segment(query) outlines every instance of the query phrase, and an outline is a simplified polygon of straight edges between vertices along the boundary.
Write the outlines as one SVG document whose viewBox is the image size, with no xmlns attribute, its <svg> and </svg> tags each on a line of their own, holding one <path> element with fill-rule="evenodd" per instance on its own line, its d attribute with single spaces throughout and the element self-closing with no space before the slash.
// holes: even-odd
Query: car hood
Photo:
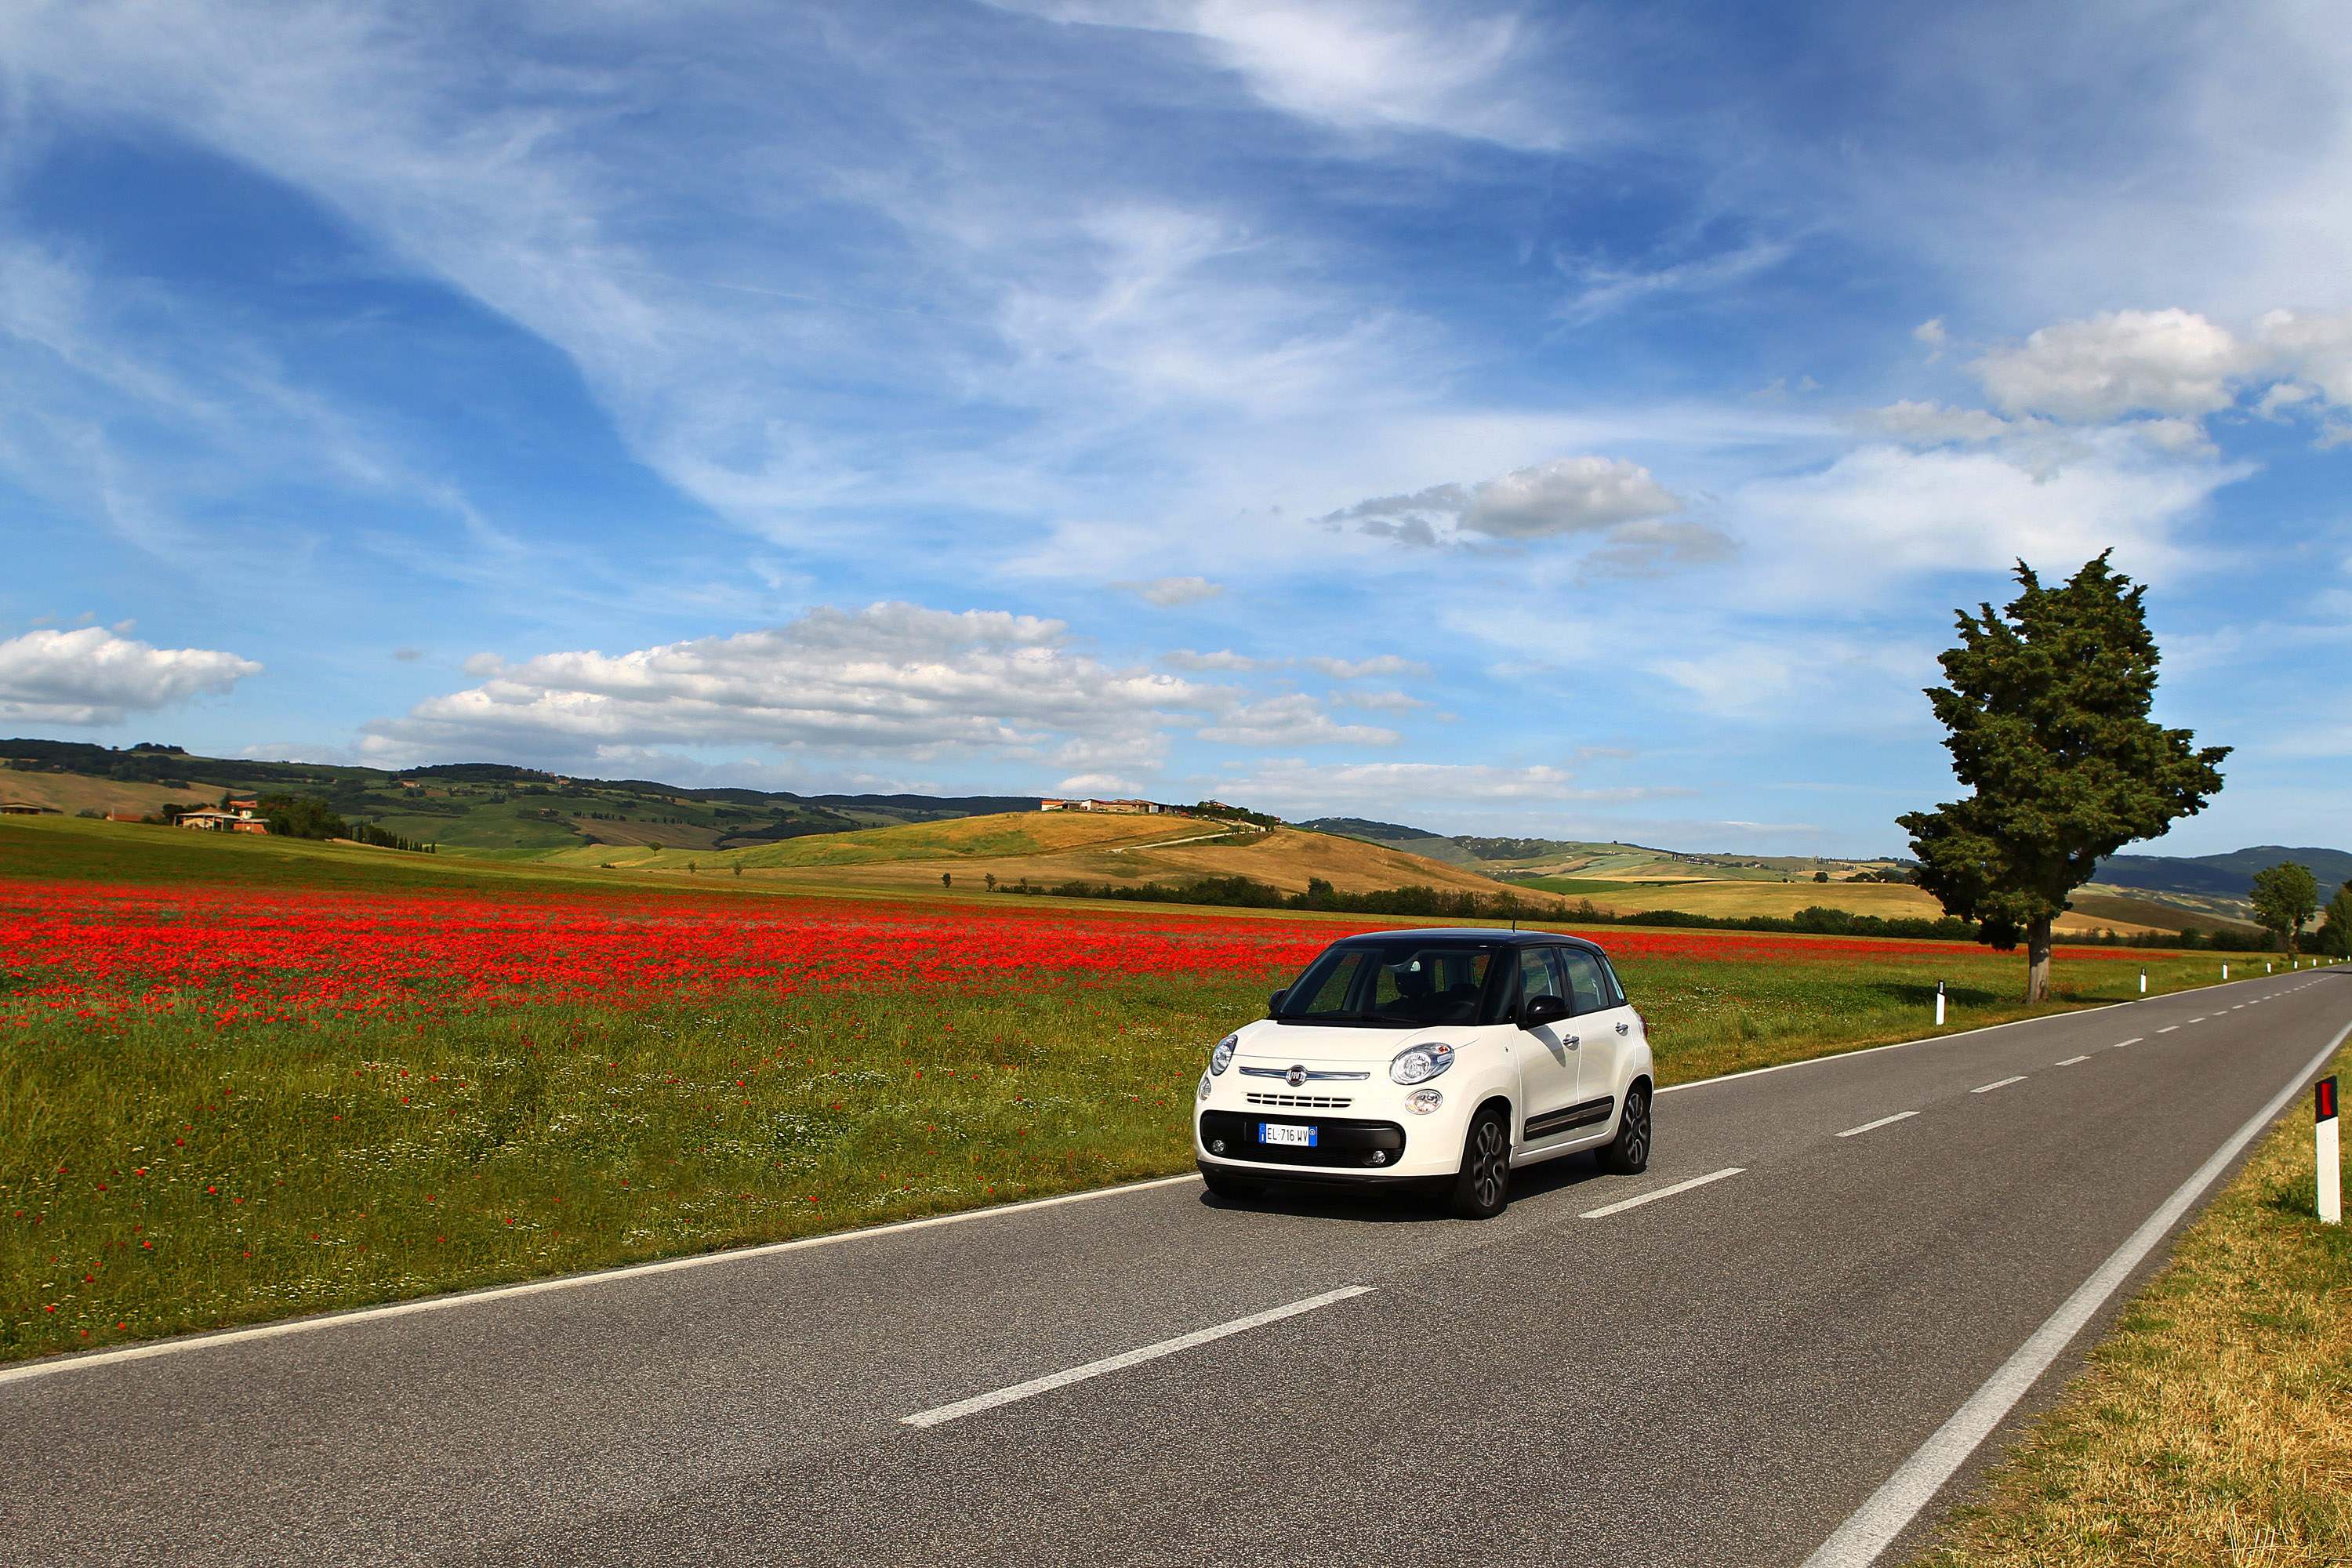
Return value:
<svg viewBox="0 0 2352 1568">
<path fill-rule="evenodd" d="M 1252 1066 L 1304 1066 L 1307 1068 L 1383 1068 L 1396 1055 L 1415 1045 L 1438 1041 L 1464 1047 L 1481 1031 L 1475 1026 L 1436 1026 L 1415 1029 L 1280 1025 L 1262 1019 L 1239 1032 L 1235 1060 Z"/>
</svg>

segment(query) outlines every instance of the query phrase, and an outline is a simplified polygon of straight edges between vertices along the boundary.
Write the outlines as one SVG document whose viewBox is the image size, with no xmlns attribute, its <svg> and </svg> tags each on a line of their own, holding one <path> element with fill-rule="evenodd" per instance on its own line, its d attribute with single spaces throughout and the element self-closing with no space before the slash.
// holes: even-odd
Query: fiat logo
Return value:
<svg viewBox="0 0 2352 1568">
<path fill-rule="evenodd" d="M 1286 1071 L 1285 1081 L 1294 1088 L 1301 1086 L 1307 1080 L 1307 1073 L 1303 1065 L 1293 1065 Z"/>
</svg>

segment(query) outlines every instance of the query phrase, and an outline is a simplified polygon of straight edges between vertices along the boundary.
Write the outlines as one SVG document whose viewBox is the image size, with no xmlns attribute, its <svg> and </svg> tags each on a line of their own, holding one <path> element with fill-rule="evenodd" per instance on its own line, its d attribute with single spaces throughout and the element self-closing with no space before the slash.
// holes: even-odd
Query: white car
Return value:
<svg viewBox="0 0 2352 1568">
<path fill-rule="evenodd" d="M 1470 928 L 1387 931 L 1349 937 L 1326 949 L 1292 986 L 1271 996 L 1268 1016 L 1219 1042 L 1199 1083 L 1195 1158 L 1211 1192 L 1224 1199 L 1256 1197 L 1269 1181 L 1438 1188 L 1459 1216 L 1490 1218 L 1507 1205 L 1512 1169 L 1578 1152 L 1596 1152 L 1604 1170 L 1627 1174 L 1644 1170 L 1650 1153 L 1654 1067 L 1641 1016 L 1628 1003 L 1601 948 L 1570 935 Z"/>
</svg>

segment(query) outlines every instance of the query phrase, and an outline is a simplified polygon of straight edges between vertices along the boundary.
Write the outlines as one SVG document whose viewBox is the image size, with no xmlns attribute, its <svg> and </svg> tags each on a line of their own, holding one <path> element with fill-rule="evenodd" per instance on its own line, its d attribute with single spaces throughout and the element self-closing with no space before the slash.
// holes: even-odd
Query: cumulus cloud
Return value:
<svg viewBox="0 0 2352 1568">
<path fill-rule="evenodd" d="M 192 648 L 163 649 L 92 626 L 74 631 L 37 630 L 0 643 L 0 718 L 83 726 L 103 726 L 122 722 L 130 712 L 151 712 L 206 693 L 227 693 L 238 680 L 261 673 L 263 666 L 228 652 Z"/>
<path fill-rule="evenodd" d="M 1200 576 L 1164 576 L 1143 582 L 1121 582 L 1109 584 L 1114 589 L 1134 593 L 1146 602 L 1159 607 L 1178 607 L 1219 596 L 1227 591 L 1224 586 Z"/>
<path fill-rule="evenodd" d="M 383 756 L 480 754 L 559 756 L 614 745 L 744 743 L 910 757 L 1040 751 L 1066 737 L 1085 737 L 1098 749 L 1148 763 L 1164 748 L 1160 725 L 1181 711 L 1228 706 L 1215 693 L 1166 674 L 1113 667 L 1069 648 L 1063 623 L 993 611 L 945 612 L 895 602 L 852 612 L 824 606 L 785 626 L 670 644 L 614 656 L 594 651 L 547 653 L 513 665 L 488 655 L 467 662 L 482 685 L 419 704 L 405 716 L 367 725 L 371 752 Z"/>
<path fill-rule="evenodd" d="M 2336 406 L 2352 406 L 2352 311 L 2342 314 L 2280 310 L 2265 314 L 2256 321 L 2257 337 L 2282 374 L 2308 382 Z"/>
<path fill-rule="evenodd" d="M 1337 743 L 1391 745 L 1403 739 L 1398 732 L 1382 728 L 1335 722 L 1316 698 L 1294 693 L 1245 703 L 1221 716 L 1216 723 L 1198 731 L 1199 739 L 1226 743 L 1255 746 Z"/>
<path fill-rule="evenodd" d="M 1578 534 L 1615 538 L 1613 530 L 1682 511 L 1685 502 L 1658 482 L 1646 468 L 1624 459 L 1585 456 L 1554 459 L 1469 485 L 1447 482 L 1415 493 L 1370 499 L 1318 519 L 1318 522 L 1414 545 L 1464 544 L 1482 540 L 1517 542 Z"/>
<path fill-rule="evenodd" d="M 2193 311 L 2168 310 L 2103 311 L 2088 319 L 2063 321 L 2035 331 L 2021 344 L 1991 352 L 1972 365 L 1994 406 L 2012 415 L 2033 413 L 2080 423 L 2111 420 L 2135 412 L 2199 417 L 2230 406 L 2236 399 L 2232 381 L 2257 368 L 2263 357 L 2259 348 L 2240 342 L 2225 328 Z"/>
</svg>

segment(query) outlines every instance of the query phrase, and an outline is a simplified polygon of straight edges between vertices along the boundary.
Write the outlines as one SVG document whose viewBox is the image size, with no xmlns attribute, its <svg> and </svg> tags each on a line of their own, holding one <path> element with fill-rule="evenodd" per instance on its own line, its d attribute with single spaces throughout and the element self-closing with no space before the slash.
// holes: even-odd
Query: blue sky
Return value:
<svg viewBox="0 0 2352 1568">
<path fill-rule="evenodd" d="M 1485 5 L 1387 0 L 1055 0 L 461 5 L 24 0 L 0 30 L 0 730 L 384 765 L 478 759 L 768 788 L 1214 795 L 1279 812 L 1748 851 L 1865 854 L 1901 848 L 1892 817 L 1953 792 L 1925 698 L 1956 606 L 2007 598 L 2014 557 L 2059 576 L 2103 549 L 2145 583 L 2167 662 L 2158 716 L 2235 749 L 2221 797 L 2163 841 L 2168 853 L 2347 840 L 2336 783 L 2352 735 L 2338 666 L 2352 605 L 2352 33 L 2305 4 Z"/>
</svg>

